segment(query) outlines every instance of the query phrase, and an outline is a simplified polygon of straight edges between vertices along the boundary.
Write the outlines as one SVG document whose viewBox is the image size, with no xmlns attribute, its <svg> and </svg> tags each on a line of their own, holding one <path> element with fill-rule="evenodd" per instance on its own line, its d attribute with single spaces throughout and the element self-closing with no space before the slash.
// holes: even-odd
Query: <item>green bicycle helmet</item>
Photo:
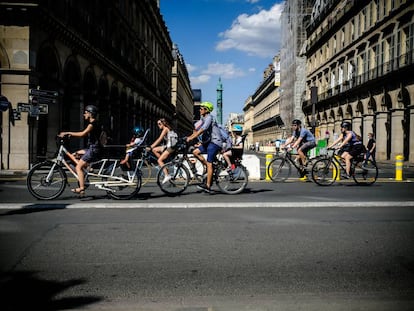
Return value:
<svg viewBox="0 0 414 311">
<path fill-rule="evenodd" d="M 207 108 L 205 109 L 209 112 L 212 112 L 214 108 L 213 104 L 210 102 L 203 102 L 200 104 L 200 108 L 201 107 Z"/>
</svg>

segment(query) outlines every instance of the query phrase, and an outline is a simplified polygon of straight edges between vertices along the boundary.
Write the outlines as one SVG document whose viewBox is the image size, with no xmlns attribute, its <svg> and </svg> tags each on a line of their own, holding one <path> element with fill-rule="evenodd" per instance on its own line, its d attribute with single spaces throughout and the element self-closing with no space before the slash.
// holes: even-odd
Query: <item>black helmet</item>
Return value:
<svg viewBox="0 0 414 311">
<path fill-rule="evenodd" d="M 137 127 L 136 126 L 133 130 L 133 134 L 137 136 L 142 136 L 143 132 L 143 130 L 141 128 Z"/>
<path fill-rule="evenodd" d="M 300 126 L 301 125 L 301 121 L 297 119 L 295 119 L 292 121 L 292 125 L 296 125 Z"/>
<path fill-rule="evenodd" d="M 88 105 L 85 107 L 85 111 L 86 111 L 90 113 L 91 113 L 92 117 L 96 117 L 98 113 L 98 108 L 96 106 L 92 105 Z"/>
<path fill-rule="evenodd" d="M 350 128 L 351 130 L 351 123 L 347 121 L 345 121 L 341 123 L 341 128 L 345 128 L 349 130 Z"/>
</svg>

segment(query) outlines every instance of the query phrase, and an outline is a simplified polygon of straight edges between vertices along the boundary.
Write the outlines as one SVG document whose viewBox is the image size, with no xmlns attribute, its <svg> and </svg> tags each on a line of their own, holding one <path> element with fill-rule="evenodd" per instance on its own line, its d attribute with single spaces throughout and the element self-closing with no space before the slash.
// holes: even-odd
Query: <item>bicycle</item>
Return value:
<svg viewBox="0 0 414 311">
<path fill-rule="evenodd" d="M 177 144 L 177 147 L 173 156 L 172 160 L 164 164 L 159 170 L 157 176 L 157 184 L 163 192 L 169 195 L 177 195 L 185 191 L 189 184 L 195 184 L 197 185 L 203 182 L 206 169 L 202 162 L 192 154 L 191 150 L 192 146 L 185 142 L 185 138 L 181 138 Z M 173 177 L 166 183 L 163 183 L 164 177 L 166 176 L 165 172 L 166 172 Z"/>
<path fill-rule="evenodd" d="M 321 186 L 327 186 L 332 185 L 335 181 L 339 179 L 340 173 L 346 173 L 345 164 L 342 159 L 337 153 L 336 148 L 328 148 L 328 153 L 326 157 L 315 162 L 312 167 L 311 174 L 315 183 Z M 364 154 L 362 153 L 351 160 L 350 174 L 355 182 L 360 185 L 372 185 L 377 180 L 378 174 L 378 168 L 375 163 L 370 160 L 364 160 Z"/>
<path fill-rule="evenodd" d="M 163 192 L 169 195 L 178 195 L 185 191 L 190 184 L 195 184 L 197 185 L 205 182 L 206 176 L 204 165 L 203 170 L 201 175 L 199 170 L 197 170 L 196 164 L 199 160 L 195 157 L 190 158 L 188 154 L 189 145 L 185 141 L 185 139 L 181 139 L 178 146 L 178 156 L 160 168 L 157 178 L 157 184 Z M 226 170 L 227 164 L 222 156 L 217 158 L 213 163 L 213 179 L 217 185 L 221 192 L 228 194 L 236 194 L 241 192 L 246 188 L 248 181 L 248 175 L 247 170 L 241 163 L 241 158 L 237 157 L 233 158 L 235 168 L 230 172 Z M 165 176 L 165 171 L 167 171 L 171 178 L 168 182 L 162 183 Z M 192 161 L 191 159 L 197 159 L 196 161 Z M 190 181 L 195 180 L 195 183 Z"/>
<path fill-rule="evenodd" d="M 130 170 L 125 170 L 120 164 L 121 154 L 125 154 L 125 146 L 116 146 L 118 149 L 110 148 L 104 148 L 103 152 L 109 153 L 101 159 L 90 164 L 89 168 L 84 168 L 85 184 L 86 189 L 92 184 L 98 189 L 106 191 L 109 196 L 115 199 L 129 199 L 135 196 L 139 191 L 141 187 L 141 168 L 145 155 L 145 151 L 142 152 L 142 157 L 131 162 L 133 163 Z M 58 149 L 56 153 L 56 157 L 34 165 L 30 170 L 27 177 L 27 186 L 30 193 L 36 198 L 42 200 L 50 200 L 58 198 L 64 191 L 66 186 L 69 185 L 67 172 L 73 176 L 77 181 L 79 178 L 75 171 L 75 167 L 78 161 L 72 153 L 70 153 L 66 147 L 70 137 L 66 136 L 62 138 L 58 136 Z M 118 152 L 115 156 L 110 154 Z M 144 150 L 146 147 L 138 147 Z"/>
<path fill-rule="evenodd" d="M 322 155 L 311 158 L 307 158 L 307 162 L 305 166 L 298 163 L 292 156 L 297 156 L 288 151 L 288 148 L 284 147 L 282 152 L 278 151 L 275 156 L 271 161 L 266 169 L 267 174 L 273 182 L 283 182 L 287 180 L 291 176 L 292 172 L 292 166 L 296 169 L 299 177 L 305 177 L 307 172 L 307 167 L 311 167 L 314 162 L 319 159 L 325 157 Z"/>
</svg>

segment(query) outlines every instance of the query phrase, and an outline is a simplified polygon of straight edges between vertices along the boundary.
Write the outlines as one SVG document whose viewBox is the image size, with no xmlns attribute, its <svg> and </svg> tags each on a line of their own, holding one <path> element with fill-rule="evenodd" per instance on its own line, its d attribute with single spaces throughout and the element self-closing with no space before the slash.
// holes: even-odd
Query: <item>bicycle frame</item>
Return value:
<svg viewBox="0 0 414 311">
<path fill-rule="evenodd" d="M 96 188 L 108 191 L 115 191 L 107 186 L 123 186 L 132 184 L 135 176 L 138 172 L 140 168 L 140 164 L 142 167 L 142 159 L 137 159 L 138 163 L 132 171 L 127 171 L 127 178 L 124 177 L 114 176 L 115 170 L 120 161 L 119 159 L 104 158 L 94 162 L 90 163 L 90 167 L 94 167 L 98 166 L 98 171 L 99 172 L 95 173 L 83 168 L 85 181 L 92 177 L 101 178 L 105 178 L 108 180 L 92 181 L 87 182 L 90 185 L 94 185 Z M 58 154 L 56 158 L 56 164 L 59 165 L 59 163 L 63 164 L 79 182 L 79 177 L 75 170 L 71 166 L 65 159 L 64 155 L 68 156 L 76 165 L 79 161 L 74 157 L 72 153 L 67 150 L 62 144 L 59 149 Z M 50 177 L 51 177 L 52 169 L 47 178 L 47 182 Z"/>
<path fill-rule="evenodd" d="M 116 199 L 129 199 L 139 192 L 141 185 L 141 168 L 145 158 L 145 152 L 143 152 L 140 158 L 132 161 L 133 164 L 132 169 L 124 170 L 120 165 L 120 159 L 112 156 L 103 157 L 102 159 L 92 162 L 88 168 L 82 168 L 84 173 L 85 187 L 93 185 L 98 189 L 106 191 L 112 197 Z M 64 138 L 62 138 L 55 158 L 35 164 L 29 172 L 27 179 L 27 184 L 29 192 L 36 198 L 47 200 L 54 199 L 60 196 L 68 184 L 67 171 L 79 182 L 79 176 L 74 167 L 79 163 L 75 157 L 64 145 Z M 116 146 L 120 148 L 126 148 L 123 146 Z"/>
<path fill-rule="evenodd" d="M 326 157 L 315 162 L 312 168 L 312 178 L 317 185 L 328 186 L 333 184 L 343 172 L 346 172 L 346 168 L 340 156 L 335 153 L 336 149 L 330 148 Z M 374 184 L 378 176 L 378 167 L 368 159 L 365 164 L 363 158 L 363 154 L 355 157 L 351 160 L 350 174 L 355 182 L 356 183 L 362 185 L 369 185 Z"/>
</svg>

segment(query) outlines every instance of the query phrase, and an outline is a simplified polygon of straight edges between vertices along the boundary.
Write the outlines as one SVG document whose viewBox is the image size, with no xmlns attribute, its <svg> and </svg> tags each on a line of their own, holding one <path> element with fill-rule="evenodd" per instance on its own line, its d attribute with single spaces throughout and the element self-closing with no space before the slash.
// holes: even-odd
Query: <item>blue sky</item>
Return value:
<svg viewBox="0 0 414 311">
<path fill-rule="evenodd" d="M 280 52 L 280 15 L 283 8 L 283 1 L 269 0 L 160 0 L 160 10 L 170 34 L 172 41 L 177 44 L 187 66 L 192 89 L 202 89 L 202 100 L 216 104 L 217 94 L 217 85 L 220 76 L 223 84 L 223 121 L 226 121 L 230 113 L 241 113 L 246 99 L 253 94 L 263 80 L 263 72 L 272 62 L 273 56 Z"/>
</svg>

